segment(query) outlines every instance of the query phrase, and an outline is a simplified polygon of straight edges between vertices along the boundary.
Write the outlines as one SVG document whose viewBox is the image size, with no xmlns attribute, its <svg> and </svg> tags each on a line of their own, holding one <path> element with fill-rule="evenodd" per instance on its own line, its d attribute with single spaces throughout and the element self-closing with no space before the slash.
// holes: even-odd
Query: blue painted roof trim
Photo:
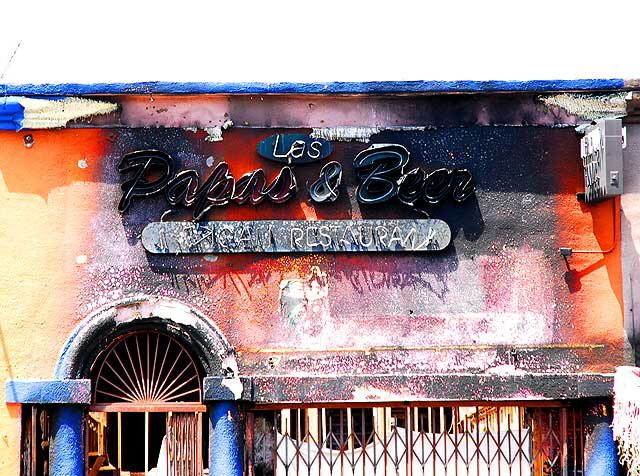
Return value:
<svg viewBox="0 0 640 476">
<path fill-rule="evenodd" d="M 573 80 L 490 81 L 390 81 L 356 82 L 299 83 L 280 82 L 276 83 L 161 82 L 109 83 L 82 84 L 78 83 L 50 84 L 8 84 L 0 85 L 0 94 L 6 95 L 47 96 L 105 94 L 292 94 L 373 94 L 487 92 L 531 92 L 619 90 L 625 88 L 625 79 L 579 79 Z"/>
</svg>

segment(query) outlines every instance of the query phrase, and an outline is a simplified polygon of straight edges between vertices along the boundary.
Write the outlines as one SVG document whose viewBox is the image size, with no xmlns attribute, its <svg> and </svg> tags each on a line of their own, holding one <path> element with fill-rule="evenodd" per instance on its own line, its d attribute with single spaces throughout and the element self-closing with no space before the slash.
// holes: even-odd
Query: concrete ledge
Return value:
<svg viewBox="0 0 640 476">
<path fill-rule="evenodd" d="M 91 381 L 88 379 L 68 379 L 66 380 L 9 380 L 5 382 L 6 399 L 6 403 L 60 404 L 91 404 Z"/>
<path fill-rule="evenodd" d="M 250 382 L 245 382 L 242 399 L 262 403 L 360 402 L 451 401 L 523 401 L 560 400 L 584 398 L 611 397 L 613 393 L 613 374 L 590 374 L 534 374 L 512 375 L 477 374 L 442 374 L 393 376 L 389 375 L 349 375 L 332 377 L 318 376 L 270 376 L 250 377 Z"/>
<path fill-rule="evenodd" d="M 395 376 L 387 375 L 350 375 L 330 377 L 322 376 L 259 376 L 230 379 L 219 377 L 205 377 L 203 384 L 204 402 L 242 400 L 263 403 L 361 402 L 450 401 L 520 401 L 559 400 L 585 398 L 612 397 L 613 391 L 613 374 L 591 374 L 534 374 L 512 375 L 470 374 L 440 374 Z M 91 404 L 91 381 L 87 379 L 69 379 L 65 380 L 8 380 L 5 385 L 7 403 L 61 404 Z"/>
</svg>

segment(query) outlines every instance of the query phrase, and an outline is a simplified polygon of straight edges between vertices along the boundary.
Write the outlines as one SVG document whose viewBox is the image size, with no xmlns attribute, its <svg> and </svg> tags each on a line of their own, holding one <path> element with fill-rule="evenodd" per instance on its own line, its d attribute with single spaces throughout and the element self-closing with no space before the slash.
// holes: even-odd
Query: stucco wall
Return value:
<svg viewBox="0 0 640 476">
<path fill-rule="evenodd" d="M 0 133 L 0 258 L 4 267 L 0 280 L 2 379 L 50 378 L 62 345 L 76 324 L 99 307 L 137 293 L 171 296 L 195 307 L 213 320 L 237 351 L 241 375 L 342 375 L 349 374 L 610 372 L 623 361 L 623 315 L 620 247 L 606 254 L 580 254 L 563 261 L 557 248 L 608 249 L 613 242 L 617 200 L 589 206 L 576 200 L 575 193 L 583 189 L 578 136 L 572 127 L 541 127 L 547 125 L 573 126 L 583 120 L 563 110 L 548 108 L 532 97 L 516 98 L 461 96 L 415 100 L 420 107 L 409 108 L 408 102 L 362 98 L 350 103 L 342 99 L 292 100 L 291 104 L 271 98 L 215 99 L 208 110 L 204 100 L 148 97 L 121 99 L 119 115 L 104 119 L 105 128 L 70 128 L 62 130 Z M 420 218 L 414 211 L 397 203 L 366 207 L 353 199 L 357 182 L 351 164 L 356 154 L 374 143 L 400 143 L 412 153 L 408 168 L 467 167 L 474 175 L 476 194 L 460 206 L 448 202 L 431 213 L 449 223 L 453 233 L 452 245 L 439 254 L 349 254 L 149 256 L 138 239 L 145 224 L 159 219 L 167 207 L 161 196 L 137 201 L 123 215 L 117 211 L 122 177 L 116 169 L 123 153 L 153 147 L 171 154 L 183 168 L 194 168 L 205 176 L 212 162 L 227 161 L 234 176 L 261 167 L 273 178 L 279 166 L 256 155 L 257 142 L 273 133 L 311 133 L 310 126 L 373 125 L 368 142 L 334 141 L 331 159 L 339 161 L 346 171 L 337 203 L 317 206 L 308 201 L 307 185 L 317 178 L 321 164 L 295 167 L 299 193 L 286 204 L 230 205 L 211 210 L 209 219 L 283 219 Z M 0 463 L 1 473 L 11 474 L 18 458 L 19 409 L 12 404 L 0 410 L 0 429 L 12 454 Z M 227 115 L 235 125 L 222 133 L 223 141 L 211 142 L 211 133 L 201 129 L 210 122 L 218 126 Z M 627 234 L 632 217 L 627 200 L 622 225 Z M 170 111 L 188 109 L 195 100 L 195 118 Z M 168 219 L 188 219 L 190 212 L 184 210 Z M 414 126 L 411 130 L 388 130 L 393 125 Z M 118 121 L 137 127 L 113 127 Z M 24 144 L 27 133 L 32 136 L 33 145 Z"/>
</svg>

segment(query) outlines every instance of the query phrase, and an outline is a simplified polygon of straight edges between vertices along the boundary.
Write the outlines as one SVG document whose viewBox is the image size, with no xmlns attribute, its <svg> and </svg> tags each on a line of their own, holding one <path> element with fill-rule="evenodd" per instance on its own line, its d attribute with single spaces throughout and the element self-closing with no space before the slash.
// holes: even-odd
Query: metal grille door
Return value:
<svg viewBox="0 0 640 476">
<path fill-rule="evenodd" d="M 202 445 L 200 436 L 202 433 L 201 424 L 202 426 L 201 414 L 197 413 L 182 413 L 168 412 L 167 417 L 167 476 L 202 476 Z"/>
<path fill-rule="evenodd" d="M 287 475 L 350 476 L 378 475 L 383 476 L 578 476 L 582 474 L 582 424 L 580 412 L 568 407 L 478 406 L 439 406 L 429 407 L 405 406 L 368 408 L 295 408 L 253 412 L 248 420 L 252 428 L 247 432 L 249 459 L 247 467 L 249 476 Z"/>
</svg>

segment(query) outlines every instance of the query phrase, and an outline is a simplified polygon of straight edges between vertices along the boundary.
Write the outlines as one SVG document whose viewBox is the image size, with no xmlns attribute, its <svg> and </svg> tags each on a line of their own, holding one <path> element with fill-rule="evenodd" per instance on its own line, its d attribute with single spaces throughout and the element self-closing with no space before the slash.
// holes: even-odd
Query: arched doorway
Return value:
<svg viewBox="0 0 640 476">
<path fill-rule="evenodd" d="M 54 377 L 60 379 L 83 379 L 90 378 L 91 369 L 94 365 L 98 356 L 116 339 L 135 330 L 157 330 L 175 337 L 186 346 L 208 376 L 225 375 L 227 369 L 223 369 L 223 361 L 228 362 L 231 355 L 232 365 L 235 364 L 234 351 L 214 322 L 199 311 L 175 299 L 155 296 L 141 295 L 114 302 L 95 311 L 81 322 L 74 330 L 66 342 L 57 360 Z"/>
<path fill-rule="evenodd" d="M 201 476 L 207 461 L 203 457 L 207 426 L 203 424 L 202 414 L 207 410 L 202 401 L 202 382 L 204 370 L 187 345 L 176 336 L 152 327 L 123 332 L 111 341 L 97 356 L 90 370 L 92 385 L 92 404 L 87 415 L 87 460 L 90 476 L 103 474 L 166 476 Z"/>
<path fill-rule="evenodd" d="M 117 442 L 117 418 L 138 419 L 138 427 L 151 434 L 156 421 L 161 439 L 175 427 L 174 435 L 184 441 L 199 438 L 204 442 L 211 436 L 198 459 L 204 459 L 204 467 L 209 466 L 211 474 L 237 476 L 242 474 L 243 441 L 238 403 L 243 391 L 234 350 L 212 320 L 197 310 L 175 299 L 160 296 L 136 295 L 104 306 L 82 320 L 67 339 L 57 360 L 53 382 L 66 392 L 52 415 L 51 476 L 97 476 L 104 465 L 104 475 L 116 473 L 117 453 L 107 447 L 105 459 L 96 465 L 96 456 L 89 457 L 90 444 Z M 201 415 L 207 411 L 206 424 L 195 430 L 179 414 Z M 154 446 L 150 441 L 148 452 L 138 446 L 149 461 L 142 467 L 149 472 L 160 459 L 148 454 Z M 109 427 L 106 441 L 99 429 L 100 425 Z M 201 473 L 182 468 L 176 475 Z M 103 422 L 91 422 L 87 416 L 90 412 Z M 129 471 L 129 475 L 146 474 L 142 471 Z M 191 445 L 194 451 L 201 449 L 201 445 Z M 199 386 L 190 386 L 197 380 Z M 144 441 L 139 436 L 135 441 Z M 165 367 L 160 371 L 164 359 Z"/>
</svg>

